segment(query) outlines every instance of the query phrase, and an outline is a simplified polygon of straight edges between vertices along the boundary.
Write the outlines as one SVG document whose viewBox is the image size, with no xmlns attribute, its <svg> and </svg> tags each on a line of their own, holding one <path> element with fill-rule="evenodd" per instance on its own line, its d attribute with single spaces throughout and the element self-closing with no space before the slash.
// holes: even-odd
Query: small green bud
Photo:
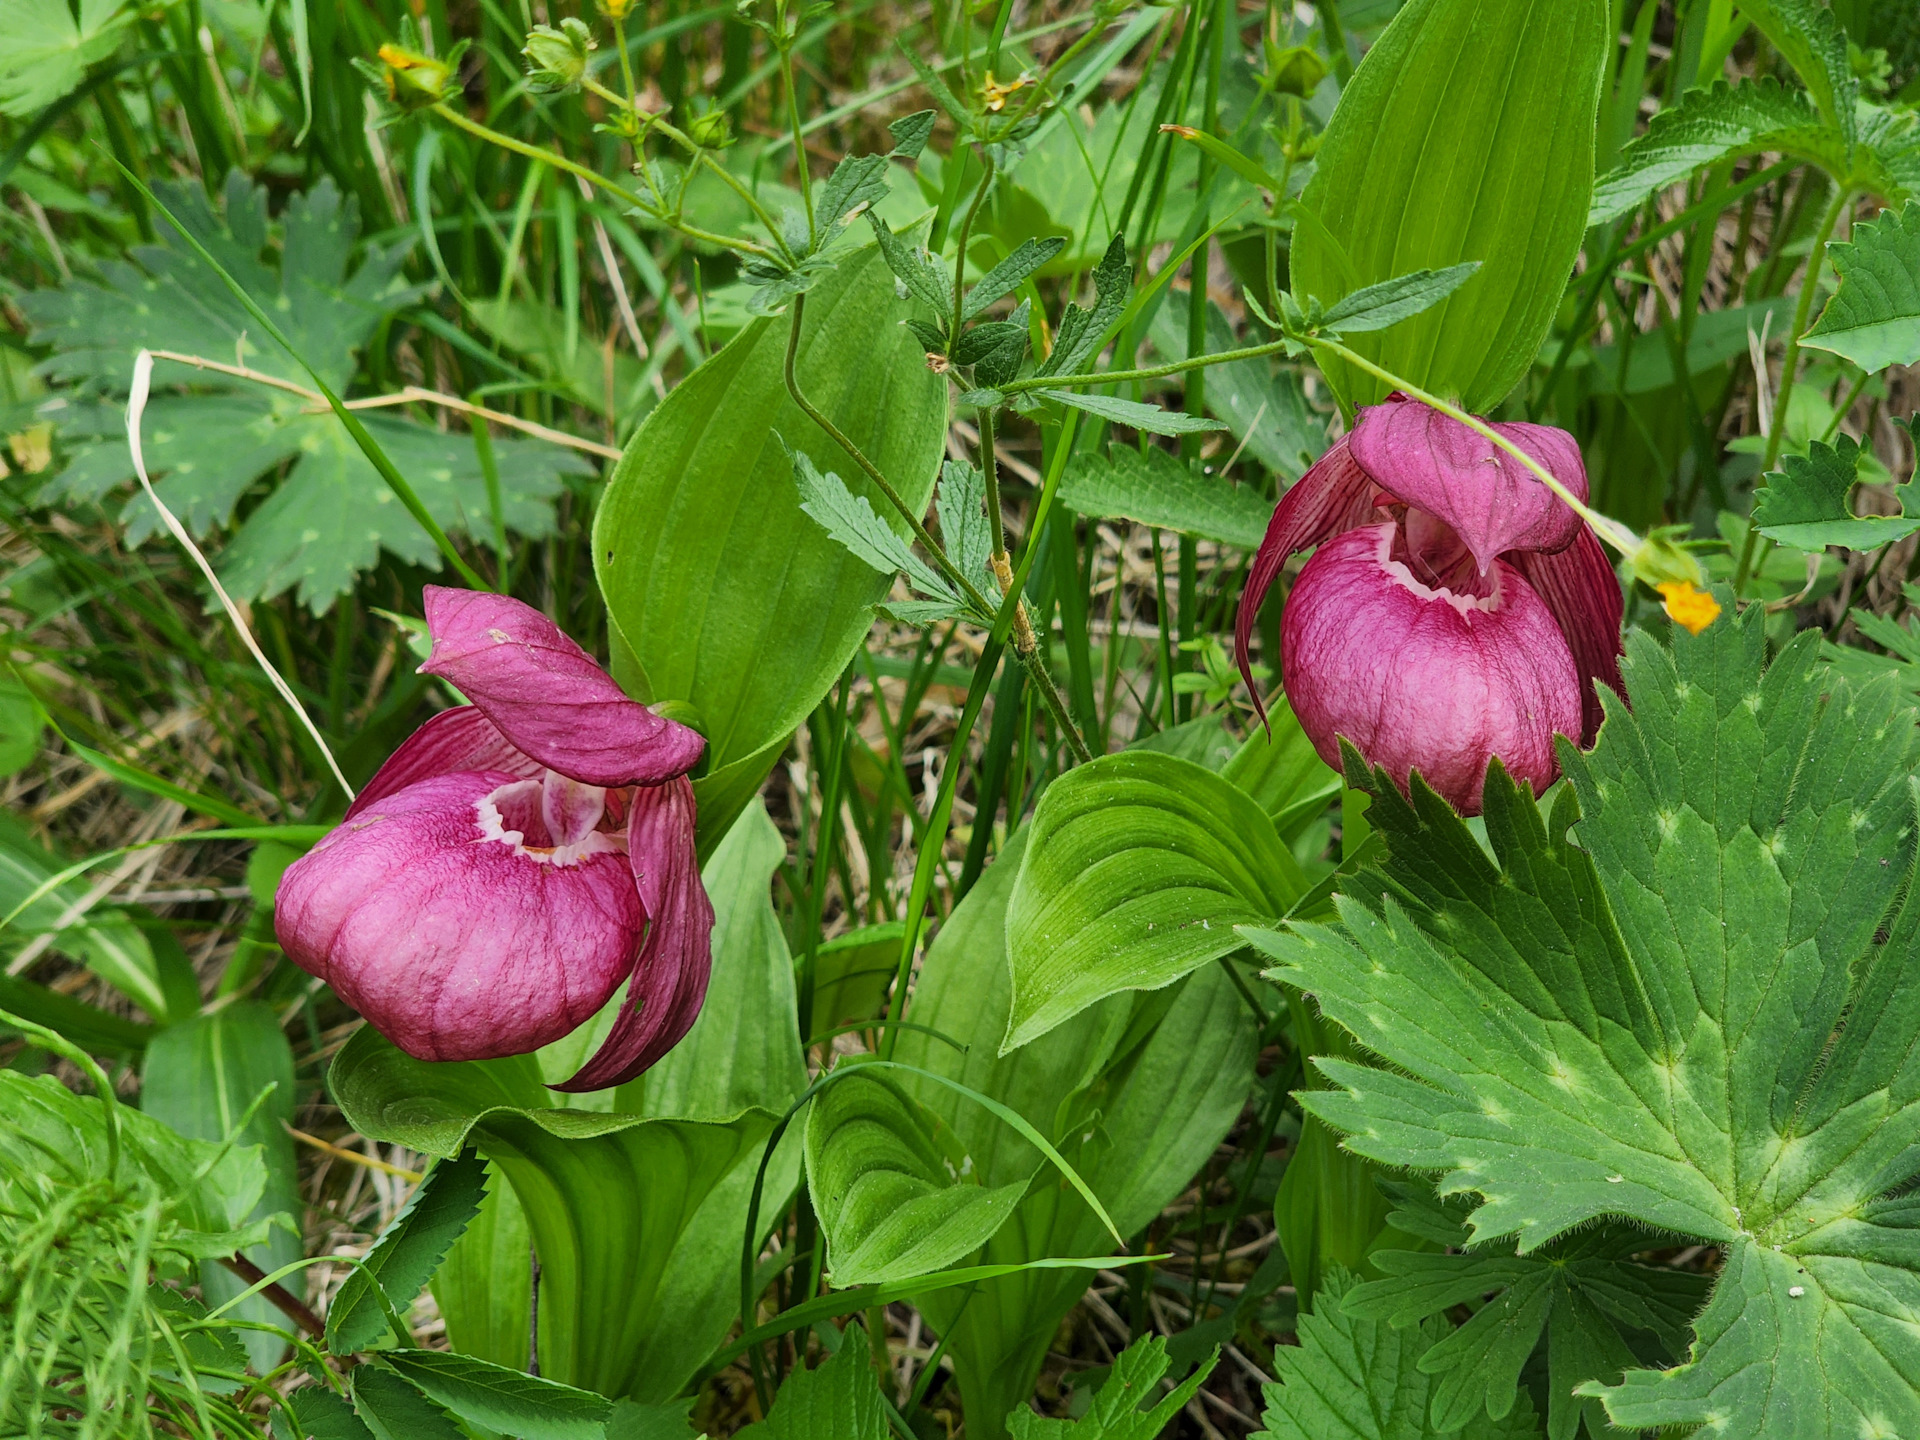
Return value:
<svg viewBox="0 0 1920 1440">
<path fill-rule="evenodd" d="M 1326 64 L 1311 46 L 1297 45 L 1283 49 L 1266 39 L 1264 46 L 1267 69 L 1264 81 L 1273 92 L 1293 95 L 1304 99 L 1311 96 L 1328 73 Z"/>
<path fill-rule="evenodd" d="M 382 88 L 390 105 L 403 113 L 426 108 L 455 97 L 459 93 L 458 63 L 463 45 L 444 58 L 434 57 L 405 44 L 385 43 L 378 48 L 378 65 L 356 60 L 355 64 L 369 79 Z"/>
<path fill-rule="evenodd" d="M 691 118 L 686 127 L 687 135 L 698 147 L 709 149 L 722 149 L 734 143 L 725 111 L 710 110 Z"/>
<path fill-rule="evenodd" d="M 528 88 L 536 93 L 555 93 L 576 88 L 586 75 L 588 55 L 596 46 L 588 26 L 576 17 L 565 17 L 558 27 L 539 25 L 534 27 L 522 52 L 529 62 Z"/>
</svg>

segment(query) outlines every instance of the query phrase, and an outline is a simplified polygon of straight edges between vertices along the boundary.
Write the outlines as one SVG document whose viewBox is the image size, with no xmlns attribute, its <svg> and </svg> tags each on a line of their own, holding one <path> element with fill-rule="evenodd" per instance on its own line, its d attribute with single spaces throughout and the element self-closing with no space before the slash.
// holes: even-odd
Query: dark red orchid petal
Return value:
<svg viewBox="0 0 1920 1440">
<path fill-rule="evenodd" d="M 513 746 L 478 708 L 468 705 L 446 710 L 429 719 L 397 748 L 360 792 L 343 818 L 349 822 L 374 804 L 422 780 L 459 772 L 487 771 L 508 773 L 518 778 L 540 777 L 545 767 Z"/>
<path fill-rule="evenodd" d="M 1595 683 L 1604 683 L 1624 698 L 1625 690 L 1618 665 L 1623 652 L 1621 634 L 1624 606 L 1621 587 L 1599 539 L 1583 524 L 1573 544 L 1558 553 L 1515 552 L 1508 557 L 1544 602 L 1568 641 L 1582 684 L 1582 748 L 1591 748 L 1605 713 Z"/>
<path fill-rule="evenodd" d="M 1398 499 L 1441 518 L 1460 535 L 1484 575 L 1497 557 L 1514 550 L 1564 550 L 1585 527 L 1579 516 L 1520 461 L 1462 423 L 1401 394 L 1361 412 L 1351 438 L 1353 454 L 1373 480 Z M 1496 423 L 1492 428 L 1525 451 L 1583 502 L 1589 485 L 1577 441 L 1568 433 L 1552 427 L 1522 423 Z"/>
<path fill-rule="evenodd" d="M 690 1030 L 704 1001 L 710 974 L 714 912 L 701 882 L 694 845 L 695 803 L 690 782 L 680 777 L 661 785 L 636 789 L 627 835 L 632 871 L 650 925 L 618 1017 L 599 1051 L 571 1078 L 550 1088 L 570 1094 L 609 1088 L 634 1079 L 667 1054 Z"/>
<path fill-rule="evenodd" d="M 1264 703 L 1252 676 L 1250 650 L 1252 630 L 1265 595 L 1290 556 L 1375 518 L 1375 503 L 1381 492 L 1350 452 L 1350 437 L 1342 437 L 1288 490 L 1277 505 L 1251 567 L 1240 601 L 1235 624 L 1235 657 L 1261 719 L 1265 719 Z"/>
<path fill-rule="evenodd" d="M 539 611 L 507 596 L 428 585 L 423 596 L 434 651 L 420 671 L 445 678 L 471 700 L 519 750 L 562 775 L 596 786 L 653 785 L 686 772 L 698 761 L 706 743 L 695 731 L 655 714 L 627 696 L 592 658 Z"/>
</svg>

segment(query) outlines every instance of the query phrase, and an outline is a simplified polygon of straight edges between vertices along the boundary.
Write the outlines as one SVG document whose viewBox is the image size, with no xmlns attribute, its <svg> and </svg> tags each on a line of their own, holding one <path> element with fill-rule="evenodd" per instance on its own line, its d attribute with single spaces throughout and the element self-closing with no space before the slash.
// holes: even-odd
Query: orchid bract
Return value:
<svg viewBox="0 0 1920 1440">
<path fill-rule="evenodd" d="M 0 1435 L 154 1440 L 1920 1440 L 1920 28 L 1914 0 L 796 0 L 560 6 L 0 0 L 0 1083 L 0 1242 Z"/>
</svg>

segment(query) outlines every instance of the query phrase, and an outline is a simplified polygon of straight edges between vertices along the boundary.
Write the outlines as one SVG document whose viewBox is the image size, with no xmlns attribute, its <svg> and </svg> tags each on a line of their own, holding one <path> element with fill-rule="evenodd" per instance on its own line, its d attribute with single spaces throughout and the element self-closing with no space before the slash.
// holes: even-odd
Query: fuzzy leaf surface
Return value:
<svg viewBox="0 0 1920 1440">
<path fill-rule="evenodd" d="M 1256 489 L 1231 483 L 1224 475 L 1200 475 L 1166 450 L 1115 446 L 1107 458 L 1091 453 L 1074 455 L 1061 482 L 1060 501 L 1076 512 L 1091 517 L 1124 519 L 1190 534 L 1250 550 L 1258 548 L 1273 507 Z"/>
<path fill-rule="evenodd" d="M 1248 936 L 1283 962 L 1272 974 L 1305 990 L 1395 1069 L 1323 1060 L 1334 1090 L 1310 1092 L 1304 1102 L 1362 1154 L 1383 1163 L 1444 1172 L 1440 1191 L 1479 1195 L 1470 1223 L 1478 1242 L 1512 1235 L 1522 1255 L 1584 1223 L 1610 1216 L 1720 1245 L 1727 1259 L 1683 1365 L 1582 1386 L 1620 1427 L 1692 1426 L 1729 1440 L 1907 1434 L 1920 1429 L 1920 1204 L 1906 1189 L 1920 1170 L 1920 904 L 1903 899 L 1914 869 L 1914 720 L 1891 678 L 1854 689 L 1817 664 L 1817 636 L 1794 640 L 1769 667 L 1759 609 L 1665 647 L 1635 631 L 1624 668 L 1633 709 L 1613 701 L 1594 752 L 1561 751 L 1572 786 L 1548 817 L 1496 770 L 1485 817 L 1496 865 L 1443 803 L 1422 787 L 1411 804 L 1377 775 L 1370 818 L 1388 845 L 1384 870 L 1354 880 L 1338 905 L 1343 926 Z"/>
<path fill-rule="evenodd" d="M 1920 200 L 1910 200 L 1901 211 L 1886 210 L 1874 221 L 1857 228 L 1851 241 L 1832 244 L 1829 252 L 1840 278 L 1839 288 L 1802 343 L 1837 354 L 1872 374 L 1890 366 L 1920 364 Z"/>
<path fill-rule="evenodd" d="M 1115 1358 L 1108 1377 L 1095 1394 L 1089 1412 L 1076 1421 L 1040 1416 L 1026 1406 L 1016 1407 L 1007 1418 L 1013 1440 L 1155 1440 L 1204 1383 L 1219 1358 L 1217 1349 L 1176 1387 L 1147 1409 L 1141 1405 L 1158 1394 L 1158 1384 L 1171 1365 L 1166 1338 L 1151 1334 L 1128 1346 Z"/>
<path fill-rule="evenodd" d="M 1895 487 L 1902 503 L 1902 516 L 1855 515 L 1847 500 L 1857 480 L 1860 446 L 1843 434 L 1831 445 L 1818 441 L 1811 442 L 1808 456 L 1786 455 L 1780 471 L 1769 475 L 1755 502 L 1754 521 L 1761 534 L 1784 545 L 1815 553 L 1832 544 L 1865 551 L 1902 539 L 1920 529 L 1920 502 L 1911 494 L 1912 486 Z"/>
<path fill-rule="evenodd" d="M 859 1326 L 850 1326 L 843 1332 L 839 1349 L 815 1369 L 796 1368 L 781 1385 L 766 1419 L 739 1431 L 739 1440 L 886 1440 L 890 1433 L 885 1404 L 869 1361 L 865 1334 Z"/>
</svg>

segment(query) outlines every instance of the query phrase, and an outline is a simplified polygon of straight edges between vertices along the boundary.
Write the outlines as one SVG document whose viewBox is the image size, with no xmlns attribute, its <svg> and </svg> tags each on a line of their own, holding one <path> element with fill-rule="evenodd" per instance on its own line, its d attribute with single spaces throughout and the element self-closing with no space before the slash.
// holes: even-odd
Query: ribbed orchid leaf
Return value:
<svg viewBox="0 0 1920 1440">
<path fill-rule="evenodd" d="M 1420 786 L 1412 803 L 1375 775 L 1370 818 L 1388 845 L 1384 869 L 1349 882 L 1340 926 L 1247 935 L 1283 963 L 1270 974 L 1305 990 L 1394 1069 L 1321 1061 L 1336 1089 L 1306 1093 L 1304 1103 L 1377 1162 L 1441 1172 L 1440 1191 L 1478 1196 L 1469 1224 L 1478 1243 L 1511 1236 L 1524 1256 L 1580 1225 L 1609 1218 L 1698 1238 L 1725 1256 L 1684 1364 L 1581 1385 L 1622 1428 L 1693 1426 L 1725 1440 L 1908 1434 L 1920 1428 L 1920 1349 L 1911 1342 L 1920 1303 L 1920 1208 L 1910 1190 L 1920 1167 L 1920 902 L 1909 893 L 1915 860 L 1914 718 L 1891 679 L 1854 688 L 1817 663 L 1817 636 L 1802 635 L 1768 665 L 1762 612 L 1759 607 L 1667 648 L 1636 631 L 1624 666 L 1632 710 L 1615 701 L 1592 754 L 1561 748 L 1572 787 L 1548 817 L 1496 769 L 1487 786 L 1491 860 L 1461 822 Z"/>
<path fill-rule="evenodd" d="M 1335 1269 L 1317 1294 L 1314 1313 L 1299 1318 L 1299 1346 L 1277 1346 L 1273 1360 L 1278 1382 L 1264 1386 L 1264 1427 L 1251 1440 L 1472 1440 L 1521 1440 L 1541 1434 L 1532 1403 L 1523 1393 L 1498 1421 L 1479 1414 L 1461 1426 L 1439 1427 L 1432 1418 L 1430 1399 L 1435 1383 L 1421 1363 L 1449 1333 L 1447 1320 L 1438 1318 L 1400 1330 L 1380 1320 L 1358 1318 L 1343 1303 L 1355 1284 L 1350 1273 Z"/>
<path fill-rule="evenodd" d="M 1851 241 L 1832 244 L 1829 252 L 1841 280 L 1838 289 L 1803 344 L 1839 355 L 1871 374 L 1891 366 L 1920 364 L 1920 200 L 1909 200 L 1902 211 L 1889 210 L 1856 230 Z"/>
</svg>

